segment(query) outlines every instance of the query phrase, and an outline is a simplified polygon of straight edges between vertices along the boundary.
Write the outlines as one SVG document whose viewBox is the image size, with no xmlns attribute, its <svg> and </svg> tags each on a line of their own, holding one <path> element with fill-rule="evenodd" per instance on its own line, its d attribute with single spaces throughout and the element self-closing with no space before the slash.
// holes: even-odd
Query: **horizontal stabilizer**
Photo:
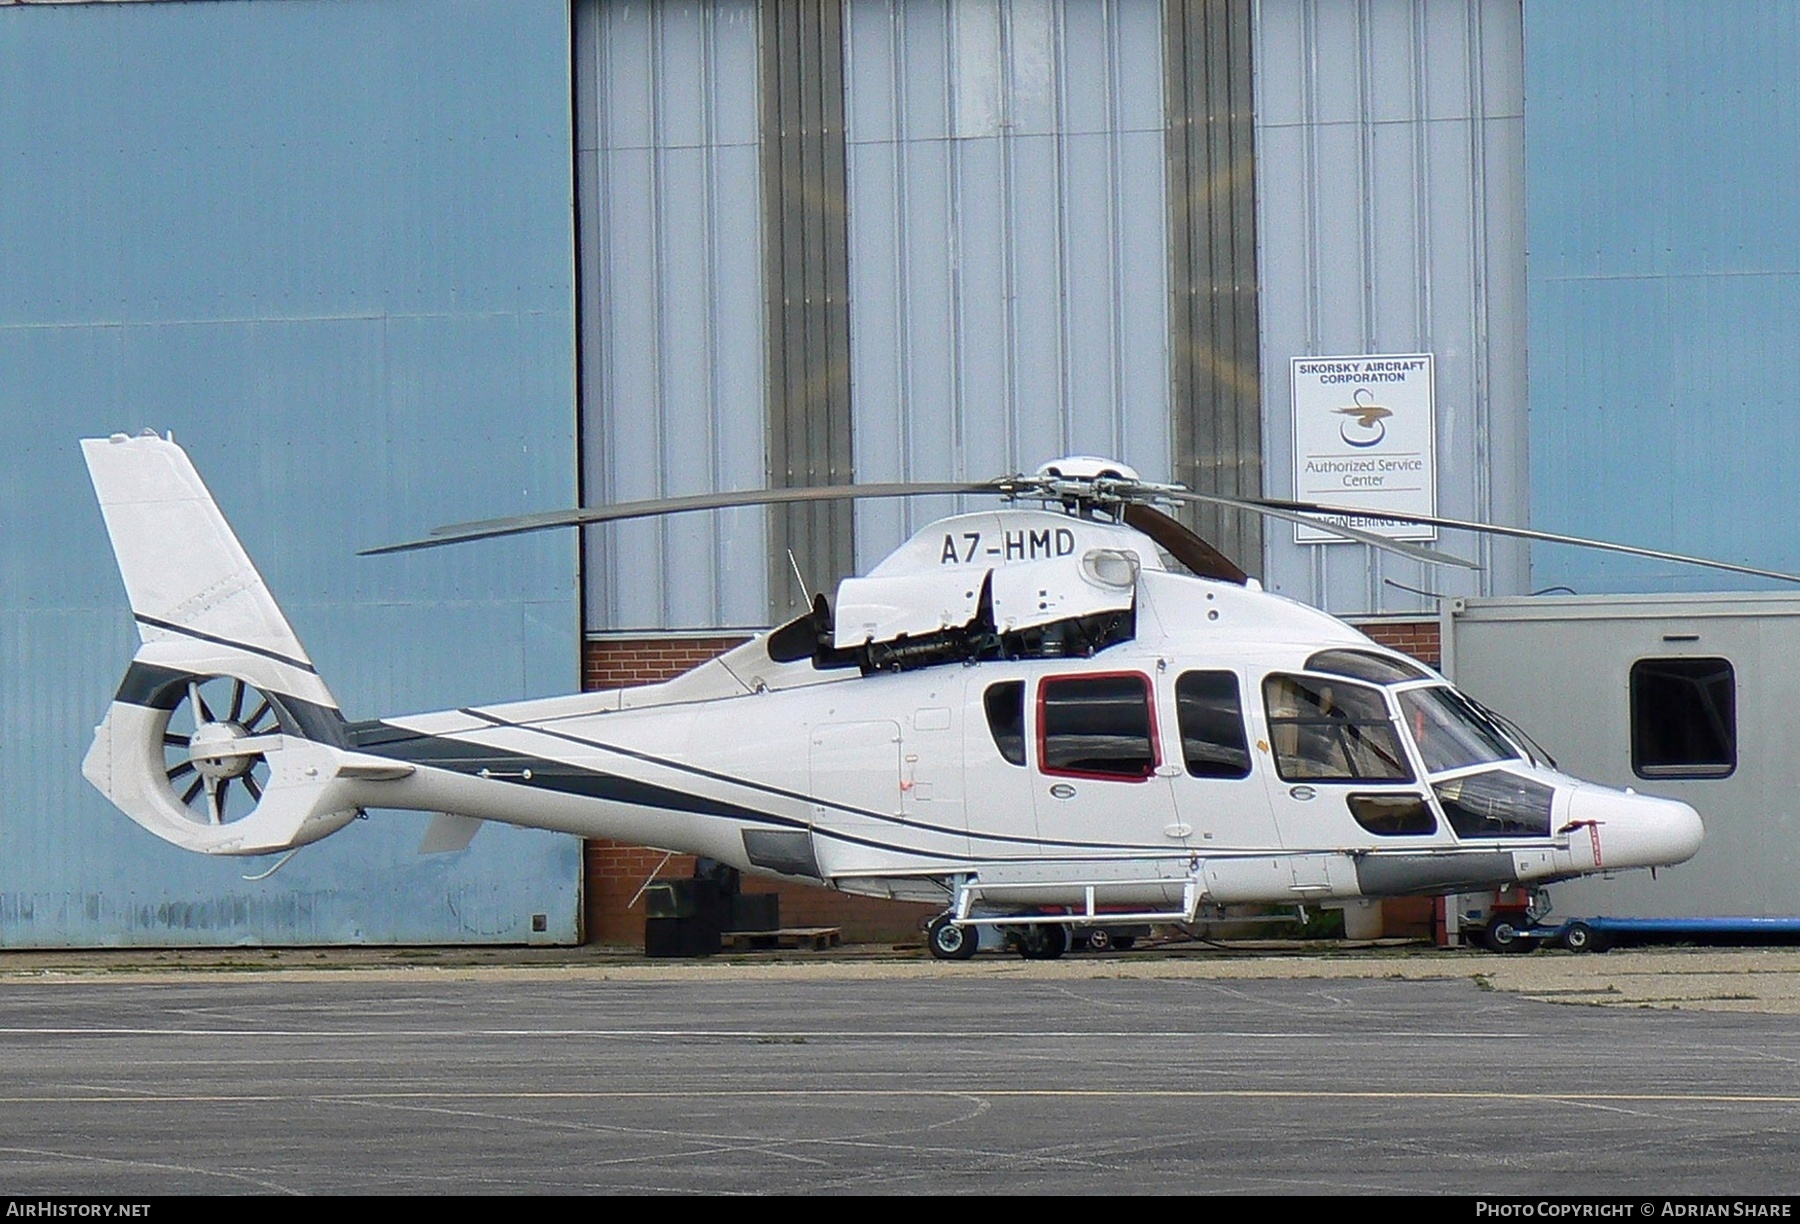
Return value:
<svg viewBox="0 0 1800 1224">
<path fill-rule="evenodd" d="M 481 819 L 451 813 L 441 812 L 434 815 L 419 848 L 419 854 L 451 853 L 466 850 L 484 823 Z"/>
</svg>

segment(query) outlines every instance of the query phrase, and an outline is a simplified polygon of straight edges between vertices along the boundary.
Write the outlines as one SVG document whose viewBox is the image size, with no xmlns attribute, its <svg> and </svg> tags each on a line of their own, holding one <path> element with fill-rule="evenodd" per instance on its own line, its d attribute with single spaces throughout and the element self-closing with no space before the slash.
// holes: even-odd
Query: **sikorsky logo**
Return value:
<svg viewBox="0 0 1800 1224">
<path fill-rule="evenodd" d="M 1372 392 L 1366 388 L 1358 388 L 1353 397 L 1353 405 L 1335 409 L 1336 413 L 1347 418 L 1340 427 L 1340 437 L 1348 445 L 1355 448 L 1368 448 L 1379 444 L 1386 436 L 1386 420 L 1394 415 L 1391 409 L 1375 403 Z"/>
</svg>

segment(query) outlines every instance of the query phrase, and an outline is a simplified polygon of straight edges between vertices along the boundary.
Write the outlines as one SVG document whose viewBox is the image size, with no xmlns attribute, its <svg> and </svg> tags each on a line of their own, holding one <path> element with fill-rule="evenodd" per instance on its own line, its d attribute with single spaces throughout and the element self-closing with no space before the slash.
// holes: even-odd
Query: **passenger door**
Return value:
<svg viewBox="0 0 1800 1224">
<path fill-rule="evenodd" d="M 1265 783 L 1257 776 L 1245 716 L 1240 678 L 1235 672 L 1223 670 L 1189 670 L 1174 678 L 1168 693 L 1176 714 L 1180 770 L 1173 782 L 1178 820 L 1188 828 L 1187 841 L 1197 850 L 1277 849 L 1281 844 Z"/>
<path fill-rule="evenodd" d="M 1035 777 L 1028 760 L 1027 679 L 984 667 L 971 670 L 964 708 L 964 797 L 970 853 L 978 859 L 1003 859 L 1037 854 L 1037 825 L 1034 803 Z"/>
<path fill-rule="evenodd" d="M 1265 678 L 1262 687 L 1268 723 L 1271 758 L 1267 787 L 1282 842 L 1290 851 L 1318 851 L 1293 857 L 1297 892 L 1325 888 L 1327 872 L 1350 872 L 1342 848 L 1396 843 L 1393 838 L 1432 837 L 1437 825 L 1382 689 L 1334 677 L 1275 673 Z M 1333 876 L 1330 884 L 1341 891 L 1344 882 Z"/>
<path fill-rule="evenodd" d="M 1140 672 L 1098 672 L 1047 676 L 1038 681 L 1034 741 L 1037 757 L 1034 773 L 1038 832 L 1048 853 L 1104 856 L 1131 851 L 1185 851 L 1186 839 L 1176 813 L 1172 789 L 1163 765 L 1150 677 Z"/>
</svg>

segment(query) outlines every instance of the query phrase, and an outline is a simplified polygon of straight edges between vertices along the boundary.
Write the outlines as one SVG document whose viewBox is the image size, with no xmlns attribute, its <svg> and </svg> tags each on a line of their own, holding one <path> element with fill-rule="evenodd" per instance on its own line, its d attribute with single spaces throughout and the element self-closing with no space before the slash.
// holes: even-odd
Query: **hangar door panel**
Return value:
<svg viewBox="0 0 1800 1224">
<path fill-rule="evenodd" d="M 390 565 L 354 554 L 443 519 L 576 502 L 568 9 L 542 1 L 528 4 L 417 4 L 121 4 L 0 6 L 0 73 L 8 122 L 0 127 L 0 231 L 33 236 L 0 256 L 0 360 L 7 403 L 0 422 L 0 718 L 0 947 L 576 943 L 581 933 L 582 845 L 572 836 L 489 825 L 466 854 L 418 855 L 429 814 L 378 812 L 260 877 L 275 863 L 207 858 L 150 839 L 82 779 L 82 757 L 138 639 L 75 440 L 150 425 L 181 440 L 345 710 L 361 717 L 544 697 L 581 683 L 571 631 L 580 614 L 575 558 L 567 540 Z"/>
<path fill-rule="evenodd" d="M 1162 6 L 1153 4 L 1011 4 L 849 0 L 844 9 L 845 139 L 854 468 L 862 481 L 972 479 L 1033 466 L 1056 453 L 1084 452 L 1114 456 L 1157 480 L 1170 475 L 1169 305 Z M 947 498 L 857 506 L 858 557 L 878 557 L 954 504 Z"/>
<path fill-rule="evenodd" d="M 586 497 L 597 504 L 767 485 L 765 281 L 761 161 L 759 23 L 755 0 L 715 0 L 694 4 L 613 4 L 588 1 L 574 7 L 582 434 Z M 646 629 L 767 624 L 766 512 L 758 506 L 588 528 L 584 569 L 588 629 Z"/>
</svg>

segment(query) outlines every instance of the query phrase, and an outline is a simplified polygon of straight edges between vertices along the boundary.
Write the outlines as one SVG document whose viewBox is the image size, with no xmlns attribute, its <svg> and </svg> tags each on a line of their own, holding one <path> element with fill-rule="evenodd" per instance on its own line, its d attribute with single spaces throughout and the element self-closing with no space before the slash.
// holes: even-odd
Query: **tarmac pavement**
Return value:
<svg viewBox="0 0 1800 1224">
<path fill-rule="evenodd" d="M 995 952 L 961 963 L 934 962 L 919 948 L 862 947 L 651 962 L 632 950 L 517 948 L 131 950 L 0 952 L 0 1184 L 10 1195 L 596 1193 L 810 1194 L 1235 1193 L 1622 1195 L 1646 1214 L 1668 1194 L 1791 1194 L 1800 1189 L 1800 1031 L 1785 1018 L 1800 1008 L 1800 950 L 1659 949 L 1601 954 L 1448 952 L 1407 944 L 1180 945 L 1035 963 Z"/>
<path fill-rule="evenodd" d="M 984 953 L 969 962 L 935 962 L 918 946 L 850 945 L 825 951 L 775 951 L 728 954 L 691 960 L 647 959 L 636 949 L 596 947 L 382 947 L 62 950 L 0 951 L 0 979 L 236 973 L 384 975 L 467 978 L 498 974 L 524 981 L 593 978 L 622 981 L 785 981 L 926 979 L 1066 981 L 1097 978 L 1255 980 L 1337 979 L 1464 980 L 1488 989 L 1551 1003 L 1800 1015 L 1800 947 L 1755 949 L 1663 947 L 1580 955 L 1552 950 L 1500 955 L 1477 949 L 1440 949 L 1407 941 L 1337 942 L 1258 941 L 1212 944 L 1182 941 L 1121 953 L 1067 955 L 1057 961 L 1027 961 L 1007 953 Z"/>
</svg>

